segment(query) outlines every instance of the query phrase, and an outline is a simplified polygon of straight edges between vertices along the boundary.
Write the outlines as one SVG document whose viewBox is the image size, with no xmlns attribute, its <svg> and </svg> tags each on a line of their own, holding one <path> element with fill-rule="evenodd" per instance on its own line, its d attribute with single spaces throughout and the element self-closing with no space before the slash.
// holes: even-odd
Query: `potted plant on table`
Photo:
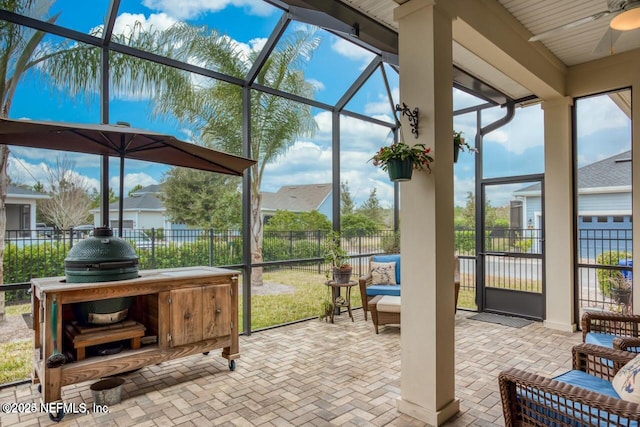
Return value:
<svg viewBox="0 0 640 427">
<path fill-rule="evenodd" d="M 454 153 L 454 163 L 456 163 L 458 159 L 459 151 L 466 151 L 475 153 L 479 152 L 477 148 L 471 146 L 462 135 L 462 132 L 456 132 L 454 129 L 453 133 Z"/>
<path fill-rule="evenodd" d="M 350 260 L 347 252 L 342 248 L 340 234 L 334 231 L 329 234 L 327 243 L 325 247 L 324 257 L 326 262 L 330 264 L 333 280 L 338 283 L 348 283 L 351 277 L 352 272 L 352 268 L 349 262 Z M 330 276 L 328 272 L 326 276 Z"/>
<path fill-rule="evenodd" d="M 432 148 L 426 148 L 424 144 L 416 144 L 411 146 L 403 142 L 396 142 L 388 146 L 381 147 L 377 153 L 370 159 L 374 166 L 380 166 L 383 170 L 388 171 L 391 181 L 407 181 L 411 179 L 413 169 L 424 170 L 431 172 L 430 165 L 434 160 L 430 153 Z"/>
</svg>

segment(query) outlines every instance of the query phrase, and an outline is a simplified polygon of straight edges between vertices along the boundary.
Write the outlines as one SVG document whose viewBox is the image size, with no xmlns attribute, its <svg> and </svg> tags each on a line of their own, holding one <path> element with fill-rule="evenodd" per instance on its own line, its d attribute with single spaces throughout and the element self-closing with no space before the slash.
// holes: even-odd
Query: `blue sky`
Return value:
<svg viewBox="0 0 640 427">
<path fill-rule="evenodd" d="M 240 51 L 261 48 L 281 15 L 281 11 L 258 0 L 212 0 L 205 2 L 198 0 L 122 0 L 114 32 L 124 32 L 135 20 L 150 26 L 165 28 L 178 21 L 215 28 L 235 41 Z M 510 124 L 486 136 L 483 147 L 485 176 L 517 175 L 543 172 L 543 113 L 538 105 L 517 110 L 516 117 Z M 371 189 L 375 188 L 383 205 L 390 206 L 393 199 L 393 188 L 385 172 L 367 162 L 380 146 L 392 141 L 388 129 L 344 116 L 341 123 L 342 145 L 342 180 L 347 182 L 357 204 L 367 198 Z M 314 108 L 318 130 L 313 137 L 300 138 L 282 158 L 267 166 L 262 191 L 275 191 L 283 185 L 331 182 L 331 113 Z M 321 30 L 322 43 L 305 69 L 305 77 L 316 86 L 316 100 L 334 105 L 373 57 L 369 52 Z M 630 148 L 630 121 L 605 95 L 579 101 L 578 132 L 579 137 L 578 164 L 583 165 Z M 45 89 L 38 73 L 31 73 L 19 85 L 9 117 L 74 122 L 99 122 L 100 114 L 97 99 L 72 102 L 57 92 Z M 123 120 L 136 127 L 165 132 L 185 140 L 190 140 L 189 130 L 151 117 L 150 99 L 133 99 L 126 94 L 117 94 L 111 104 L 110 119 L 112 123 Z M 51 9 L 53 13 L 62 11 L 57 23 L 85 33 L 101 25 L 108 6 L 108 0 L 94 0 L 89 4 L 75 0 L 58 0 Z M 36 180 L 45 181 L 46 170 L 62 153 L 13 147 L 8 174 L 17 182 L 31 184 Z M 392 122 L 392 114 L 381 77 L 376 73 L 348 105 L 348 109 Z M 148 185 L 159 182 L 167 168 L 161 165 L 127 160 L 125 174 L 125 192 L 136 184 Z M 456 205 L 464 205 L 466 192 L 474 189 L 474 154 L 461 153 L 459 162 L 454 166 L 456 197 Z M 67 153 L 67 157 L 75 162 L 76 172 L 84 176 L 92 187 L 99 188 L 99 157 Z M 475 114 L 454 118 L 454 128 L 462 131 L 465 137 L 473 139 L 475 132 Z M 464 92 L 454 91 L 454 107 L 460 108 L 480 102 Z M 484 125 L 505 115 L 499 107 L 483 113 Z M 110 184 L 116 191 L 119 178 L 117 160 L 113 159 L 110 169 Z M 395 72 L 387 68 L 395 103 L 398 102 L 398 78 Z M 497 206 L 508 202 L 510 195 L 504 194 L 491 202 Z"/>
</svg>

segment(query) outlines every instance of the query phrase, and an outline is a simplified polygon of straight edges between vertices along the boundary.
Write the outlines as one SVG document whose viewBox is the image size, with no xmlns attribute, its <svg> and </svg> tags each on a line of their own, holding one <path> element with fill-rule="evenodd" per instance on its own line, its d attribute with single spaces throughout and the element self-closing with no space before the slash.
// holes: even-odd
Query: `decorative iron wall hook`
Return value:
<svg viewBox="0 0 640 427">
<path fill-rule="evenodd" d="M 398 103 L 395 108 L 397 112 L 401 112 L 401 115 L 405 115 L 408 117 L 410 125 L 412 129 L 411 131 L 414 135 L 417 139 L 419 134 L 418 129 L 419 118 L 418 116 L 419 110 L 417 106 L 412 110 L 404 103 L 402 103 L 402 108 Z"/>
</svg>

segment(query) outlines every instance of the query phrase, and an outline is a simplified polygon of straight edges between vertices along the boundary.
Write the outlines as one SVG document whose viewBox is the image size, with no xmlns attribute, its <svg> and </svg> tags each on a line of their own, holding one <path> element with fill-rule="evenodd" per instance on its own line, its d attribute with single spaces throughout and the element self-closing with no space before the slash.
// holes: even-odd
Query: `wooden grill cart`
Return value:
<svg viewBox="0 0 640 427">
<path fill-rule="evenodd" d="M 34 338 L 34 368 L 33 383 L 39 383 L 44 403 L 61 400 L 61 386 L 73 384 L 129 371 L 170 360 L 222 348 L 222 357 L 228 359 L 230 371 L 235 369 L 235 359 L 240 358 L 237 321 L 238 317 L 238 275 L 236 271 L 212 267 L 187 267 L 182 268 L 140 271 L 138 278 L 125 280 L 93 283 L 65 283 L 64 277 L 31 279 Z M 74 317 L 71 304 L 117 297 L 134 297 L 126 320 L 113 325 L 89 328 L 78 325 Z M 100 356 L 84 350 L 92 346 L 117 341 L 124 342 L 126 348 L 119 353 Z M 57 328 L 57 351 L 63 354 L 72 355 L 74 360 L 53 368 L 47 367 L 47 360 L 54 352 L 53 327 Z"/>
</svg>

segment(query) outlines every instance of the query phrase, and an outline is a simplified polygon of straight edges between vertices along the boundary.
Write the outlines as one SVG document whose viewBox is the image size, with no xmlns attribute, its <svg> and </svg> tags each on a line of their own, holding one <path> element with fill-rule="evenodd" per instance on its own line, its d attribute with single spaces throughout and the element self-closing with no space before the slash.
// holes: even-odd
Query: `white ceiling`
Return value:
<svg viewBox="0 0 640 427">
<path fill-rule="evenodd" d="M 555 33 L 537 42 L 543 45 L 566 66 L 572 66 L 626 51 L 640 48 L 640 30 L 629 31 L 622 34 L 611 49 L 604 41 L 602 51 L 595 53 L 594 49 L 602 39 L 608 28 L 609 22 L 615 15 L 608 15 L 597 20 Z M 528 30 L 533 36 L 599 12 L 607 10 L 607 0 L 492 0 L 497 2 Z M 454 64 L 498 89 L 515 99 L 531 95 L 530 91 L 520 85 L 483 60 L 454 42 L 453 52 Z M 388 27 L 397 31 L 397 24 L 393 19 L 393 9 L 408 0 L 340 0 Z"/>
</svg>

